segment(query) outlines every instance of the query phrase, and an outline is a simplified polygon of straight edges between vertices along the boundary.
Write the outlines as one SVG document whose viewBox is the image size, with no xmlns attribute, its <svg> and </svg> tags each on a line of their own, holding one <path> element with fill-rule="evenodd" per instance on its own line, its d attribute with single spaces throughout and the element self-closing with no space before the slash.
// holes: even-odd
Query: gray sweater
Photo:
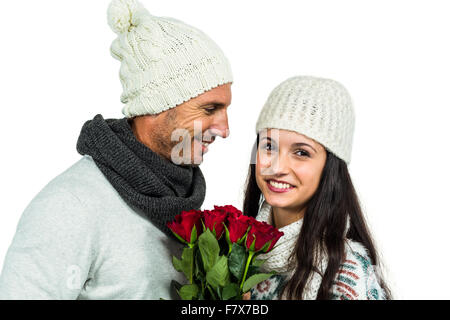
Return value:
<svg viewBox="0 0 450 320">
<path fill-rule="evenodd" d="M 0 299 L 171 299 L 170 283 L 172 279 L 183 282 L 183 275 L 173 269 L 172 262 L 172 255 L 180 256 L 183 245 L 169 238 L 144 217 L 143 213 L 125 203 L 98 168 L 91 157 L 86 155 L 67 170 L 54 179 L 32 200 L 23 213 L 18 224 L 16 233 L 6 255 L 0 279 Z"/>
</svg>

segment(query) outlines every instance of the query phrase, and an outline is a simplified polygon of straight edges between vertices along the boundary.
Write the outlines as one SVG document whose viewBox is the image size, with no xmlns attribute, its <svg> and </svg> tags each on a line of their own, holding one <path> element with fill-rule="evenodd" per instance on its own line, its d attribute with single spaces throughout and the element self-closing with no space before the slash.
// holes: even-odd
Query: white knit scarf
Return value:
<svg viewBox="0 0 450 320">
<path fill-rule="evenodd" d="M 278 241 L 273 249 L 269 253 L 260 255 L 258 258 L 266 260 L 262 267 L 263 271 L 274 271 L 278 273 L 286 273 L 296 267 L 294 266 L 290 266 L 288 260 L 291 255 L 297 241 L 303 222 L 303 218 L 296 221 L 279 229 L 284 234 Z M 273 226 L 272 208 L 268 203 L 264 201 L 260 209 L 256 218 L 257 220 L 266 222 Z"/>
<path fill-rule="evenodd" d="M 279 229 L 284 234 L 278 241 L 274 248 L 268 253 L 262 254 L 257 258 L 266 260 L 262 266 L 262 270 L 266 272 L 274 271 L 285 276 L 289 279 L 295 271 L 296 265 L 289 264 L 289 259 L 294 249 L 300 233 L 303 221 L 303 218 L 294 222 Z M 322 281 L 322 276 L 318 273 L 314 271 L 307 284 L 304 291 L 303 299 L 308 300 L 315 300 Z M 273 226 L 272 207 L 264 200 L 256 217 L 257 220 L 267 222 Z M 316 266 L 323 275 L 326 269 L 328 261 L 325 253 L 323 253 L 321 258 L 316 262 Z M 347 220 L 347 231 L 349 227 L 349 220 Z M 284 294 L 282 298 L 285 298 Z"/>
</svg>

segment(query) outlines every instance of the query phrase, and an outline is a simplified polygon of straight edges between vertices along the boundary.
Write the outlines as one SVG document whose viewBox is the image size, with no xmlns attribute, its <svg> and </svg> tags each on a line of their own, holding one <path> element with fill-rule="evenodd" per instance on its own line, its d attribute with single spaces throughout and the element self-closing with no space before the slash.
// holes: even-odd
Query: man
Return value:
<svg viewBox="0 0 450 320">
<path fill-rule="evenodd" d="M 205 182 L 199 166 L 209 145 L 217 135 L 225 138 L 228 134 L 227 108 L 231 102 L 231 89 L 232 77 L 229 63 L 217 45 L 202 32 L 177 20 L 152 16 L 141 4 L 133 0 L 113 0 L 108 9 L 108 23 L 118 35 L 111 47 L 111 54 L 121 62 L 120 77 L 124 90 L 121 97 L 125 119 L 104 119 L 100 114 L 84 124 L 77 143 L 77 150 L 84 157 L 45 186 L 26 208 L 19 222 L 15 236 L 6 256 L 0 280 L 0 299 L 171 299 L 170 280 L 182 281 L 182 274 L 175 271 L 171 263 L 172 255 L 179 254 L 181 246 L 172 236 L 165 224 L 184 210 L 199 209 L 205 197 Z"/>
</svg>

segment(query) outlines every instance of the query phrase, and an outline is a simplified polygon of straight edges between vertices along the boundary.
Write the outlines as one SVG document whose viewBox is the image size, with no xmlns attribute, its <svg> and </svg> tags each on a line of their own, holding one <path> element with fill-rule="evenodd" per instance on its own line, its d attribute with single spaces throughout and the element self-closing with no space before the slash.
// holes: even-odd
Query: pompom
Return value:
<svg viewBox="0 0 450 320">
<path fill-rule="evenodd" d="M 134 0 L 113 0 L 110 4 L 108 8 L 107 13 L 108 23 L 112 30 L 117 34 L 121 34 L 129 31 L 129 28 L 137 23 L 135 18 L 145 11 L 145 9 L 138 1 Z"/>
</svg>

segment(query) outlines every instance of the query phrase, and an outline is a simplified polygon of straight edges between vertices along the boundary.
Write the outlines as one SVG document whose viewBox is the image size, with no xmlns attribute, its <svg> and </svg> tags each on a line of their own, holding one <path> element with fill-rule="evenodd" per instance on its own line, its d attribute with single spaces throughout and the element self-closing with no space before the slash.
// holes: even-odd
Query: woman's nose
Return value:
<svg viewBox="0 0 450 320">
<path fill-rule="evenodd" d="M 287 174 L 289 165 L 287 159 L 282 154 L 278 153 L 277 153 L 275 157 L 274 164 L 274 174 L 277 175 L 283 175 Z"/>
<path fill-rule="evenodd" d="M 266 167 L 265 165 L 263 174 L 265 175 L 282 176 L 288 174 L 289 169 L 289 165 L 287 159 L 279 153 L 276 153 L 270 157 L 270 161 L 268 161 Z"/>
</svg>

